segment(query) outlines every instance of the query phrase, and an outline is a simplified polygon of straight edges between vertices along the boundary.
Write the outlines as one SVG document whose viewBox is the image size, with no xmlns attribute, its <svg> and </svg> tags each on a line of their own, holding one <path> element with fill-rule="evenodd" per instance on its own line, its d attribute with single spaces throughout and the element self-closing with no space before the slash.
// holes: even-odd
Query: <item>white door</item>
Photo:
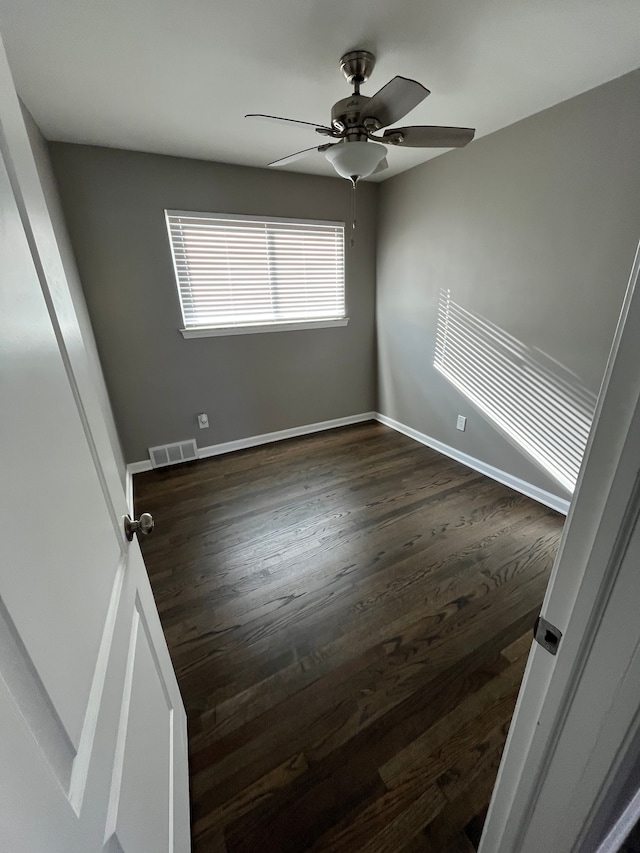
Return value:
<svg viewBox="0 0 640 853">
<path fill-rule="evenodd" d="M 594 853 L 619 805 L 629 769 L 627 763 L 636 758 L 640 734 L 640 470 L 640 249 L 633 269 L 576 492 L 542 610 L 544 617 L 564 633 L 556 657 L 535 643 L 532 647 L 480 847 L 480 853 Z"/>
<path fill-rule="evenodd" d="M 19 105 L 0 42 L 0 507 L 0 849 L 4 853 L 162 853 L 186 853 L 190 847 L 189 834 L 186 718 L 137 541 L 126 542 L 122 522 L 126 506 L 60 258 Z"/>
</svg>

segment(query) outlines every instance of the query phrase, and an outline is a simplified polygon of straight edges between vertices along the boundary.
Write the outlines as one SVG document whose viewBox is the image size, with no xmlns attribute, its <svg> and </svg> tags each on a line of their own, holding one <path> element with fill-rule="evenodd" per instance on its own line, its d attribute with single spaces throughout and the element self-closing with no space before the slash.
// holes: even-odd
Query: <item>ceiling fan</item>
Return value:
<svg viewBox="0 0 640 853">
<path fill-rule="evenodd" d="M 464 147 L 473 139 L 476 129 L 454 127 L 428 126 L 388 127 L 404 117 L 431 93 L 417 81 L 400 76 L 396 76 L 371 97 L 360 94 L 360 88 L 370 77 L 375 65 L 375 56 L 366 50 L 353 50 L 344 55 L 340 62 L 340 67 L 349 84 L 355 88 L 352 95 L 337 102 L 332 107 L 330 124 L 326 125 L 269 115 L 247 114 L 246 118 L 255 118 L 306 125 L 314 128 L 316 133 L 336 141 L 305 149 L 267 164 L 276 167 L 287 165 L 306 156 L 312 151 L 321 152 L 332 164 L 338 174 L 350 180 L 354 187 L 360 179 L 388 168 L 386 144 L 401 147 L 434 148 Z M 375 134 L 383 129 L 382 135 Z"/>
</svg>

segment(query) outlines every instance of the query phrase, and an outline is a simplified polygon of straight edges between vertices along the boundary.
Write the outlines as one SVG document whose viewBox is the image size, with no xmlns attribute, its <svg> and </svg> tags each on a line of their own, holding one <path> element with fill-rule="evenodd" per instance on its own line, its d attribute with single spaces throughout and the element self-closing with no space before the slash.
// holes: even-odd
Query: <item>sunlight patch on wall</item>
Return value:
<svg viewBox="0 0 640 853">
<path fill-rule="evenodd" d="M 450 289 L 440 291 L 434 367 L 537 464 L 569 492 L 574 490 L 595 409 L 596 396 L 582 385 L 574 373 L 540 351 L 531 348 L 486 319 L 465 309 L 452 300 Z"/>
</svg>

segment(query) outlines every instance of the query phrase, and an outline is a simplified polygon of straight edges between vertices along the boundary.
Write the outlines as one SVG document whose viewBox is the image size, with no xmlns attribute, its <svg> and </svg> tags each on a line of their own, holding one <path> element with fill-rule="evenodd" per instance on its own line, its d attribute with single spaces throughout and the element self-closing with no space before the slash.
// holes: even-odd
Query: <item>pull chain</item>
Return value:
<svg viewBox="0 0 640 853">
<path fill-rule="evenodd" d="M 357 177 L 353 176 L 351 178 L 352 187 L 351 196 L 351 231 L 350 246 L 353 247 L 355 243 L 356 215 L 356 195 Z"/>
</svg>

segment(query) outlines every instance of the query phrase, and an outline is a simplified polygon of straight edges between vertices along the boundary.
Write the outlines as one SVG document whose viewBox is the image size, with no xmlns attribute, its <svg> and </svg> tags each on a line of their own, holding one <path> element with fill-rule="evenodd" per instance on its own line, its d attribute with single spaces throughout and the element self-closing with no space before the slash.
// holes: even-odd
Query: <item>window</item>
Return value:
<svg viewBox="0 0 640 853">
<path fill-rule="evenodd" d="M 344 271 L 344 223 L 165 211 L 184 325 L 181 333 L 186 337 L 346 325 Z"/>
</svg>

